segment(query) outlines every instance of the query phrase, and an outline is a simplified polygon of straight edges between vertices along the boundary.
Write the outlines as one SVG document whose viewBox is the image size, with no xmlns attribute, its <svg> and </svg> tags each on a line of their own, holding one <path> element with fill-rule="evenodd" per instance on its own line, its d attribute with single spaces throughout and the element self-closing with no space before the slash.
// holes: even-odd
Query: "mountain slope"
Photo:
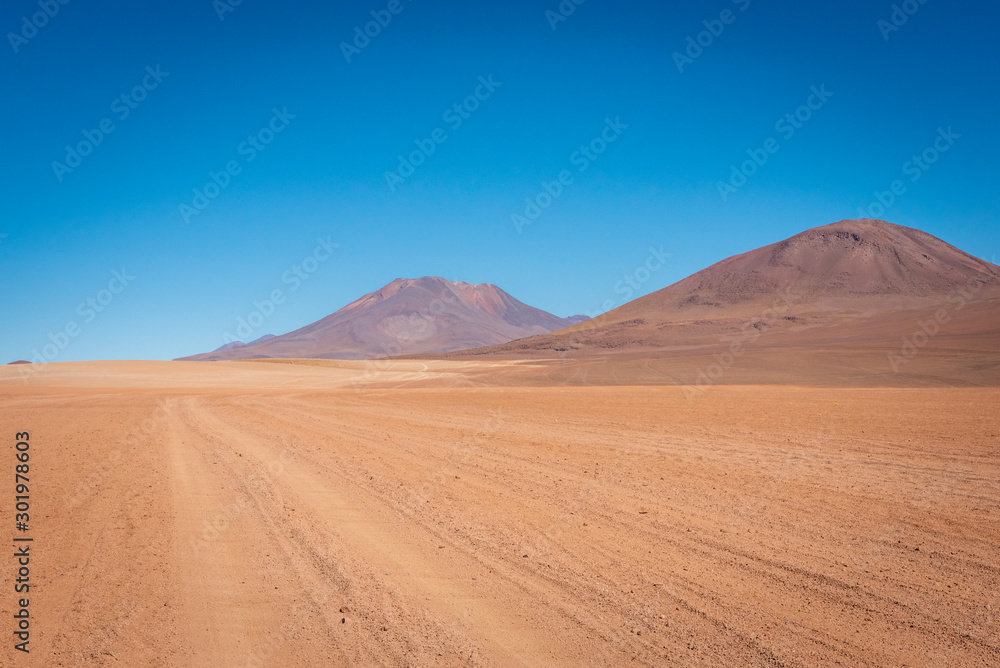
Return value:
<svg viewBox="0 0 1000 668">
<path fill-rule="evenodd" d="M 789 239 L 725 259 L 676 283 L 567 330 L 482 349 L 450 354 L 449 358 L 498 354 L 504 357 L 590 354 L 621 350 L 657 349 L 698 346 L 747 333 L 777 330 L 794 333 L 820 327 L 831 333 L 841 326 L 860 335 L 865 328 L 894 337 L 893 319 L 901 319 L 902 334 L 909 334 L 914 318 L 953 299 L 960 289 L 980 300 L 995 295 L 1000 287 L 1000 267 L 974 257 L 925 232 L 875 219 L 842 221 L 802 232 Z M 967 326 L 988 333 L 996 322 L 989 309 L 979 309 L 980 320 Z"/>
<path fill-rule="evenodd" d="M 495 285 L 454 282 L 438 277 L 425 277 L 417 279 L 397 279 L 377 291 L 365 295 L 329 316 L 290 333 L 261 342 L 186 358 L 186 360 L 208 360 L 273 358 L 303 358 L 360 359 L 406 354 L 439 353 L 506 342 L 516 339 L 554 331 L 580 322 L 583 317 L 561 318 L 522 303 Z"/>
<path fill-rule="evenodd" d="M 864 219 L 844 221 L 808 230 L 783 241 L 728 258 L 673 285 L 619 308 L 616 316 L 625 321 L 634 314 L 669 313 L 700 305 L 716 308 L 763 304 L 786 293 L 790 287 L 798 299 L 808 303 L 827 301 L 877 303 L 881 305 L 910 303 L 947 292 L 971 280 L 995 284 L 1000 278 L 1000 268 L 970 255 L 925 232 L 877 220 Z"/>
<path fill-rule="evenodd" d="M 244 343 L 240 341 L 234 341 L 227 343 L 212 352 L 222 352 L 252 345 L 266 341 L 275 338 L 275 335 L 267 334 L 247 343 Z"/>
</svg>

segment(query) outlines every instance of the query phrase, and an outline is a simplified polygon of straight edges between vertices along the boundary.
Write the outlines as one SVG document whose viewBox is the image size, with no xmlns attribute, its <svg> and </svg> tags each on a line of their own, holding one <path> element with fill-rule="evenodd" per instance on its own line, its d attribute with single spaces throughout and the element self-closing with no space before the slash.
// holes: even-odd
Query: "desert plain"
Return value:
<svg viewBox="0 0 1000 668">
<path fill-rule="evenodd" d="M 265 362 L 92 362 L 0 367 L 0 419 L 12 478 L 15 432 L 31 432 L 32 524 L 31 654 L 16 656 L 18 666 L 987 666 L 1000 664 L 1000 389 L 989 386 L 894 387 L 724 381 L 701 389 L 652 382 L 639 372 L 650 364 L 624 364 L 616 376 L 553 372 L 559 361 L 417 361 L 365 362 L 284 360 Z M 1 569 L 0 613 L 11 627 L 15 565 L 9 557 Z M 0 504 L 4 527 L 13 526 L 11 502 Z M 0 663 L 14 666 L 13 641 L 7 641 Z"/>
</svg>

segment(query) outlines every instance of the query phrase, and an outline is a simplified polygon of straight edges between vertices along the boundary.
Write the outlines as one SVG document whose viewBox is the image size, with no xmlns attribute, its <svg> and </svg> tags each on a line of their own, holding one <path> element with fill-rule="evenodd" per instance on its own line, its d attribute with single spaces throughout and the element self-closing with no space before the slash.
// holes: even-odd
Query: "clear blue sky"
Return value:
<svg viewBox="0 0 1000 668">
<path fill-rule="evenodd" d="M 49 343 L 58 360 L 168 358 L 214 349 L 276 289 L 284 299 L 251 335 L 281 334 L 318 319 L 395 278 L 437 275 L 456 280 L 495 283 L 523 301 L 563 316 L 597 311 L 626 297 L 615 285 L 646 262 L 651 246 L 672 254 L 666 265 L 646 278 L 632 298 L 667 285 L 726 256 L 776 241 L 811 227 L 857 216 L 897 179 L 906 188 L 881 218 L 920 228 L 987 260 L 1000 255 L 997 19 L 996 2 L 928 0 L 893 26 L 893 2 L 757 0 L 683 2 L 587 0 L 563 21 L 554 21 L 560 0 L 457 2 L 420 0 L 340 2 L 245 0 L 219 15 L 225 0 L 124 3 L 74 0 L 45 17 L 37 0 L 8 0 L 0 11 L 2 104 L 4 214 L 0 219 L 0 362 L 29 357 Z M 511 219 L 565 170 L 572 179 L 531 224 L 517 227 Z M 181 207 L 231 162 L 238 171 L 202 211 L 185 219 Z M 439 129 L 433 151 L 408 178 L 388 186 L 386 175 Z M 719 187 L 750 152 L 768 161 L 724 198 Z M 934 146 L 940 128 L 958 135 L 926 170 L 907 161 Z M 319 237 L 340 245 L 328 260 L 312 263 L 296 289 L 294 269 L 316 250 Z M 343 52 L 374 13 L 387 23 L 367 45 Z M 101 124 L 114 130 L 77 163 L 65 148 L 87 142 Z M 593 161 L 574 152 L 602 136 L 615 139 Z M 797 127 L 775 123 L 811 101 Z M 674 56 L 709 32 L 687 62 Z M 479 92 L 462 116 L 445 111 Z M 259 151 L 244 141 L 264 129 Z M 810 93 L 823 87 L 833 95 L 824 101 Z M 295 118 L 271 120 L 274 108 Z M 605 130 L 607 118 L 629 127 Z M 128 285 L 111 279 L 124 268 Z"/>
</svg>

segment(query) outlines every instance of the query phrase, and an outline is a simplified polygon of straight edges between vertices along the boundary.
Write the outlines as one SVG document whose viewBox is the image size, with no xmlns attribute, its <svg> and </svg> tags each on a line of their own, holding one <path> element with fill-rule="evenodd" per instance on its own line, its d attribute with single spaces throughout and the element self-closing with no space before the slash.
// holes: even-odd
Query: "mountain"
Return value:
<svg viewBox="0 0 1000 668">
<path fill-rule="evenodd" d="M 661 375 L 682 382 L 712 367 L 718 355 L 732 365 L 731 350 L 737 350 L 743 372 L 756 362 L 759 373 L 747 382 L 776 377 L 794 367 L 800 372 L 822 372 L 842 383 L 877 377 L 892 385 L 900 368 L 915 375 L 922 368 L 932 377 L 995 384 L 1000 380 L 1000 267 L 968 254 L 927 233 L 879 220 L 848 220 L 808 230 L 783 241 L 728 258 L 667 287 L 565 330 L 498 345 L 443 355 L 448 359 L 474 358 L 605 359 L 605 377 L 623 373 L 623 361 L 630 358 L 633 378 L 639 365 L 651 371 L 651 360 L 660 360 Z M 898 361 L 900 350 L 906 352 L 904 364 Z"/>
<path fill-rule="evenodd" d="M 796 299 L 806 303 L 871 303 L 883 309 L 888 305 L 911 303 L 946 293 L 970 281 L 995 285 L 1000 277 L 1000 268 L 970 255 L 925 232 L 878 220 L 864 219 L 844 221 L 808 230 L 783 241 L 726 259 L 675 284 L 620 308 L 615 317 L 619 320 L 627 320 L 637 314 L 651 315 L 655 313 L 672 316 L 697 310 L 701 313 L 767 304 L 776 298 L 783 298 L 790 287 Z"/>
<path fill-rule="evenodd" d="M 233 341 L 218 348 L 212 352 L 222 352 L 253 345 L 267 341 L 271 339 L 276 338 L 275 335 L 267 334 L 259 338 L 247 343 L 244 343 L 240 341 Z"/>
<path fill-rule="evenodd" d="M 405 354 L 430 354 L 495 344 L 562 329 L 585 320 L 584 316 L 562 318 L 524 304 L 495 285 L 448 281 L 439 277 L 424 277 L 416 279 L 397 279 L 377 291 L 365 295 L 329 316 L 293 332 L 266 340 L 183 358 L 187 360 L 207 360 L 277 358 L 363 359 Z"/>
</svg>

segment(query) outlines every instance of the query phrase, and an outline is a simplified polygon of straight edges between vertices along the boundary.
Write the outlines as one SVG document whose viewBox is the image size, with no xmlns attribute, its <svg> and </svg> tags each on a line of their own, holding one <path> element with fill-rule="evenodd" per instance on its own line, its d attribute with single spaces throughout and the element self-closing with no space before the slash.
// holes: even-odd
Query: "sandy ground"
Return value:
<svg viewBox="0 0 1000 668">
<path fill-rule="evenodd" d="M 0 422 L 5 440 L 0 519 L 13 535 L 14 433 L 31 431 L 32 554 L 31 655 L 13 652 L 14 559 L 0 559 L 1 665 L 50 666 L 755 666 L 987 666 L 1000 664 L 1000 394 L 998 388 L 902 389 L 716 385 L 694 395 L 679 387 L 567 386 L 539 381 L 513 386 L 510 373 L 527 380 L 526 366 L 406 362 L 371 370 L 356 364 L 167 363 L 60 363 L 33 370 L 0 368 Z"/>
</svg>

